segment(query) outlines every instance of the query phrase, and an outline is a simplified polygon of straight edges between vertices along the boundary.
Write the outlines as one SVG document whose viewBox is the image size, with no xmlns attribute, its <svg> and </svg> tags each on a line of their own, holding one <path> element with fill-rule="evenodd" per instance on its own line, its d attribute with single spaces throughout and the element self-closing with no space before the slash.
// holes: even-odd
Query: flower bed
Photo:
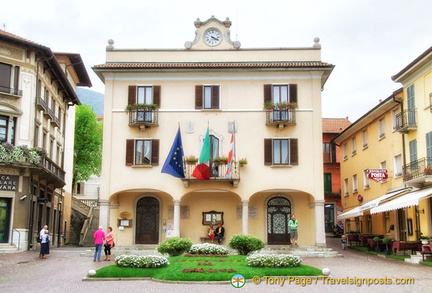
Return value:
<svg viewBox="0 0 432 293">
<path fill-rule="evenodd" d="M 202 244 L 196 244 L 192 245 L 188 252 L 189 254 L 194 255 L 210 255 L 214 256 L 221 255 L 228 255 L 229 253 L 228 249 L 226 247 L 218 245 L 208 243 L 204 243 Z"/>
<path fill-rule="evenodd" d="M 115 258 L 115 262 L 116 266 L 122 267 L 139 268 L 159 268 L 170 264 L 167 258 L 163 256 L 151 255 L 140 256 L 134 255 L 120 255 Z"/>
<path fill-rule="evenodd" d="M 257 267 L 296 267 L 301 265 L 302 258 L 297 256 L 285 254 L 261 254 L 257 253 L 249 256 L 246 259 L 248 266 Z"/>
</svg>

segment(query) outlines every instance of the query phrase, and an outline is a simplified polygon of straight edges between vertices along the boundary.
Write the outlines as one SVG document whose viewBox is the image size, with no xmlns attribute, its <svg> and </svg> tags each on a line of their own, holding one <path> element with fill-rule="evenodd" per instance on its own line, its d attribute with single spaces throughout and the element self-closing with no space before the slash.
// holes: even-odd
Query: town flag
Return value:
<svg viewBox="0 0 432 293">
<path fill-rule="evenodd" d="M 232 164 L 235 158 L 235 122 L 236 121 L 232 122 L 232 134 L 230 142 L 230 150 L 228 154 L 228 159 L 227 168 L 225 176 L 227 178 L 231 178 L 232 166 Z"/>
<path fill-rule="evenodd" d="M 206 180 L 210 179 L 210 145 L 209 128 L 207 128 L 206 135 L 205 135 L 200 155 L 198 162 L 198 164 L 195 168 L 192 174 L 192 176 L 200 180 Z"/>
<path fill-rule="evenodd" d="M 179 178 L 184 178 L 183 159 L 184 154 L 183 149 L 181 135 L 180 128 L 179 126 L 178 131 L 170 151 L 162 168 L 162 173 L 166 173 Z"/>
</svg>

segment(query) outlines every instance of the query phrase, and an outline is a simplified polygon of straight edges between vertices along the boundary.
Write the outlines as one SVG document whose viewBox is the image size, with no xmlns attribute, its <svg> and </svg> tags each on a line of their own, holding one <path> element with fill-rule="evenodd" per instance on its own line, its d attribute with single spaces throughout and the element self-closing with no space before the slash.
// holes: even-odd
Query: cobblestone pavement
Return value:
<svg viewBox="0 0 432 293">
<path fill-rule="evenodd" d="M 327 242 L 329 247 L 339 251 L 345 257 L 335 258 L 303 258 L 303 264 L 309 265 L 319 268 L 329 268 L 331 273 L 325 284 L 322 279 L 313 277 L 293 280 L 289 285 L 287 277 L 283 277 L 284 285 L 274 284 L 275 279 L 262 280 L 259 285 L 254 284 L 251 280 L 247 280 L 245 286 L 239 289 L 232 287 L 230 283 L 201 283 L 197 284 L 185 283 L 167 283 L 148 280 L 124 281 L 83 281 L 88 271 L 92 269 L 96 270 L 114 262 L 93 262 L 93 257 L 80 255 L 90 248 L 52 248 L 48 259 L 38 259 L 38 252 L 28 251 L 16 253 L 0 254 L 0 292 L 113 292 L 117 293 L 126 292 L 204 292 L 209 290 L 221 292 L 280 292 L 383 292 L 432 292 L 432 267 L 412 264 L 355 251 L 350 249 L 342 250 L 339 239 L 328 238 Z M 403 278 L 413 278 L 415 284 L 397 285 L 381 285 L 375 284 L 358 286 L 354 284 L 349 285 L 329 284 L 333 282 L 342 282 L 350 280 L 346 278 L 367 278 L 371 281 L 390 280 L 395 283 L 397 278 L 401 278 L 400 281 L 407 281 Z M 303 286 L 299 283 L 311 281 L 313 283 Z"/>
</svg>

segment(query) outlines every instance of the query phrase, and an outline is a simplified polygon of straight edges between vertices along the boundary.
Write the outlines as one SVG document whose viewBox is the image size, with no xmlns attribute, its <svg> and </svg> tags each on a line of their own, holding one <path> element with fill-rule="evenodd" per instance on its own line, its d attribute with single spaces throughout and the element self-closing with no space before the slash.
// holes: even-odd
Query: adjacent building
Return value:
<svg viewBox="0 0 432 293">
<path fill-rule="evenodd" d="M 100 224 L 114 228 L 118 245 L 156 244 L 171 236 L 189 237 L 195 243 L 202 242 L 207 235 L 208 225 L 221 223 L 225 228 L 225 242 L 234 234 L 252 234 L 262 239 L 268 244 L 289 244 L 287 224 L 291 215 L 295 213 L 300 222 L 299 245 L 325 245 L 321 96 L 321 92 L 333 68 L 332 64 L 321 61 L 321 48 L 318 37 L 310 48 L 260 48 L 242 49 L 239 41 L 232 41 L 230 35 L 231 20 L 221 21 L 212 17 L 206 21 L 196 20 L 193 41 L 186 41 L 184 49 L 116 49 L 111 39 L 106 49 L 106 62 L 92 68 L 105 84 L 102 180 L 100 192 Z M 193 176 L 196 166 L 190 156 L 199 157 L 204 154 L 210 174 L 208 180 L 200 180 Z M 173 163 L 172 168 L 177 168 L 176 177 L 160 172 L 167 158 Z M 226 165 L 223 159 L 232 154 L 231 164 Z M 179 132 L 183 144 L 173 143 Z M 247 165 L 240 167 L 240 159 L 246 159 Z M 179 151 L 171 152 L 172 146 Z"/>
<path fill-rule="evenodd" d="M 67 242 L 70 220 L 71 203 L 74 130 L 74 106 L 81 104 L 75 92 L 76 86 L 92 86 L 80 55 L 69 53 L 55 53 L 49 48 L 4 31 L 0 29 L 0 140 L 1 144 L 0 149 L 0 242 L 5 246 L 14 246 L 20 250 L 36 248 L 36 237 L 43 226 L 48 225 L 53 245 L 60 245 Z"/>
</svg>

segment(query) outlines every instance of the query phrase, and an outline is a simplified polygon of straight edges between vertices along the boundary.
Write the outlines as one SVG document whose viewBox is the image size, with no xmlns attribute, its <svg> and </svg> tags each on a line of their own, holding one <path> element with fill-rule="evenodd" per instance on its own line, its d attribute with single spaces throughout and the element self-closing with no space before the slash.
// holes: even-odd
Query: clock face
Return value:
<svg viewBox="0 0 432 293">
<path fill-rule="evenodd" d="M 204 34 L 204 41 L 207 45 L 211 46 L 215 46 L 222 42 L 222 35 L 220 31 L 218 29 L 214 28 L 209 28 Z"/>
</svg>

